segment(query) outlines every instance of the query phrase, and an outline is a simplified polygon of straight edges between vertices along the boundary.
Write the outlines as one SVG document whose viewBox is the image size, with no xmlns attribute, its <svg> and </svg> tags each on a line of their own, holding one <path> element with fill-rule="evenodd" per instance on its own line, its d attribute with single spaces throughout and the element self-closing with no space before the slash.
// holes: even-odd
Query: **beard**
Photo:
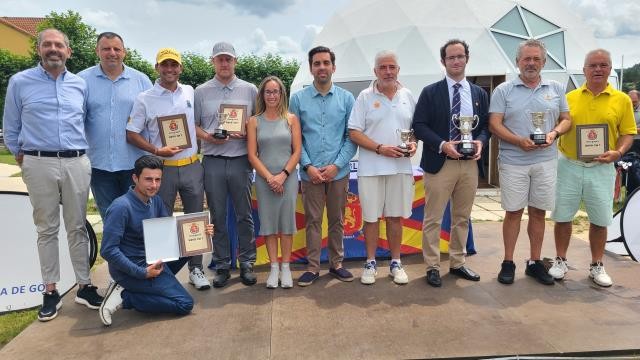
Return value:
<svg viewBox="0 0 640 360">
<path fill-rule="evenodd" d="M 48 53 L 43 57 L 42 58 L 42 63 L 44 67 L 52 68 L 55 69 L 59 69 L 64 67 L 66 62 L 66 59 L 64 59 L 63 55 L 59 53 Z M 52 59 L 51 56 L 53 55 L 57 55 L 58 59 Z"/>
</svg>

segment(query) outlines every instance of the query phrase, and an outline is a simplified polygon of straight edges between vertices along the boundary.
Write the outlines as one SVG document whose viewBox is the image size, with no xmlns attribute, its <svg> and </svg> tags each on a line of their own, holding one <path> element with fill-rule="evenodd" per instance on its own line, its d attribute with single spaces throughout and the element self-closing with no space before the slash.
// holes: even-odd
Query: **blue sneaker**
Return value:
<svg viewBox="0 0 640 360">
<path fill-rule="evenodd" d="M 320 274 L 316 272 L 316 273 L 308 271 L 304 273 L 303 273 L 298 280 L 298 285 L 302 287 L 308 286 L 310 285 L 319 278 Z"/>
<path fill-rule="evenodd" d="M 332 268 L 329 269 L 329 273 L 333 276 L 342 281 L 346 282 L 350 282 L 354 280 L 354 276 L 347 270 L 343 267 L 341 267 L 336 269 Z"/>
</svg>

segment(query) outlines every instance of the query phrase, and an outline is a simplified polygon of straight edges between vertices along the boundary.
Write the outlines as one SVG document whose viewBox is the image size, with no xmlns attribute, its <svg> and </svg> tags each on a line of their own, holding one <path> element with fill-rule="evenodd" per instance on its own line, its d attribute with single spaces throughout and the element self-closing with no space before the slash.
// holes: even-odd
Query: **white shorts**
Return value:
<svg viewBox="0 0 640 360">
<path fill-rule="evenodd" d="M 557 171 L 557 159 L 529 165 L 514 165 L 499 163 L 499 177 L 501 192 L 501 200 L 502 208 L 507 211 L 516 211 L 524 208 L 528 206 L 547 211 L 553 211 L 555 203 L 555 194 Z"/>
<path fill-rule="evenodd" d="M 377 222 L 380 217 L 400 217 L 407 218 L 411 216 L 413 199 L 415 194 L 414 179 L 412 174 L 396 174 L 394 175 L 366 176 L 358 177 L 358 190 L 363 220 L 366 222 Z"/>
</svg>

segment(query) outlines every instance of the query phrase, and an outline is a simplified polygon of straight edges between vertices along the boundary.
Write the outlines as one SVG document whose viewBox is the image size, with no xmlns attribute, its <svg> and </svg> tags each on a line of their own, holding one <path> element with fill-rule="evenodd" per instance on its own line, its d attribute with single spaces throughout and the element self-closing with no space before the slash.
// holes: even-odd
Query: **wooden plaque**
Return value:
<svg viewBox="0 0 640 360">
<path fill-rule="evenodd" d="M 159 117 L 157 118 L 159 131 L 163 147 L 165 146 L 178 147 L 182 149 L 191 148 L 192 144 L 187 121 L 186 114 L 178 114 Z"/>
</svg>

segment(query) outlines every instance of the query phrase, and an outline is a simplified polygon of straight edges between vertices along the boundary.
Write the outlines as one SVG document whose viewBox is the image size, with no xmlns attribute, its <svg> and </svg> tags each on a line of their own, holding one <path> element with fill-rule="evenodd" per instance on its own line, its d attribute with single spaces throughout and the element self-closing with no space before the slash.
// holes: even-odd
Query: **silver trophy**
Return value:
<svg viewBox="0 0 640 360">
<path fill-rule="evenodd" d="M 408 143 L 411 141 L 411 138 L 413 134 L 413 129 L 396 129 L 396 133 L 399 133 L 401 142 L 398 146 L 403 152 L 405 157 L 409 157 L 410 153 L 408 149 L 409 147 Z"/>
<path fill-rule="evenodd" d="M 546 135 L 541 128 L 547 120 L 548 109 L 547 111 L 537 112 L 530 112 L 531 120 L 535 128 L 533 133 L 530 134 L 530 138 L 534 143 L 535 145 L 539 145 L 546 144 Z"/>
<path fill-rule="evenodd" d="M 229 115 L 228 113 L 224 113 L 220 112 L 216 114 L 216 116 L 218 120 L 218 127 L 214 130 L 213 137 L 217 139 L 223 140 L 227 138 L 228 136 L 228 132 L 225 128 L 224 130 L 224 125 Z"/>
<path fill-rule="evenodd" d="M 474 157 L 476 150 L 473 141 L 472 131 L 477 127 L 479 123 L 479 119 L 478 115 L 469 116 L 465 116 L 454 114 L 452 117 L 452 122 L 455 127 L 460 131 L 461 137 L 460 142 L 457 147 L 457 151 L 465 158 Z"/>
</svg>

